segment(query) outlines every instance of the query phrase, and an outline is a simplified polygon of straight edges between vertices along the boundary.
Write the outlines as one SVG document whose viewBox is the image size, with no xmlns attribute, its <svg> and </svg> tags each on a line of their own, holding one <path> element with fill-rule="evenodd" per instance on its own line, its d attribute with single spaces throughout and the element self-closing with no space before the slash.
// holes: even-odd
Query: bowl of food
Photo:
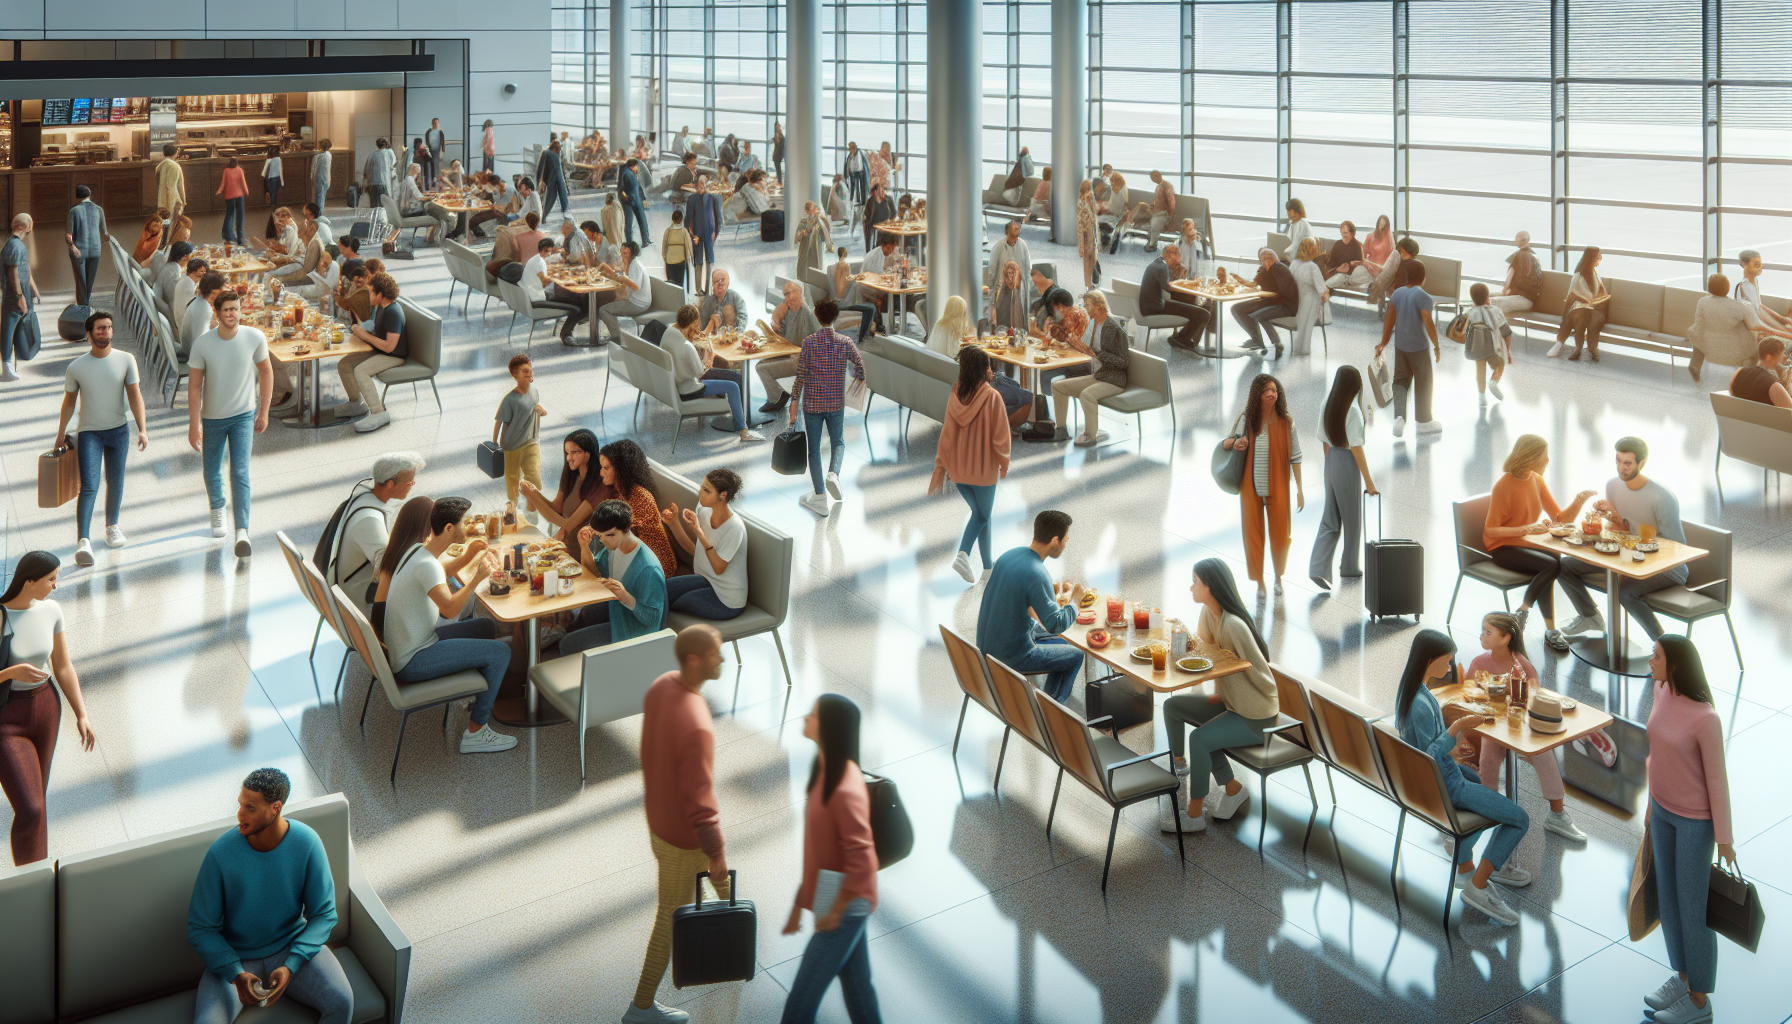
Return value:
<svg viewBox="0 0 1792 1024">
<path fill-rule="evenodd" d="M 1574 529 L 1573 524 L 1561 523 L 1550 525 L 1549 532 L 1551 536 L 1559 539 L 1567 537 Z"/>
<path fill-rule="evenodd" d="M 1660 548 L 1659 542 L 1654 540 L 1638 541 L 1635 549 L 1640 552 L 1649 553 L 1659 552 Z"/>
<path fill-rule="evenodd" d="M 1578 533 L 1571 533 L 1563 538 L 1564 542 L 1573 546 L 1584 546 L 1587 542 L 1584 534 Z"/>
<path fill-rule="evenodd" d="M 1153 661 L 1154 651 L 1163 650 L 1167 652 L 1167 644 L 1162 641 L 1150 641 L 1134 646 L 1129 653 L 1132 659 L 1136 661 L 1148 663 Z"/>
<path fill-rule="evenodd" d="M 1083 610 L 1078 613 L 1076 620 L 1077 624 L 1084 625 L 1093 625 L 1096 617 L 1093 610 Z"/>
<path fill-rule="evenodd" d="M 510 590 L 510 583 L 509 574 L 502 570 L 498 570 L 491 573 L 489 578 L 488 593 L 493 596 L 506 596 Z"/>
<path fill-rule="evenodd" d="M 1200 673 L 1208 671 L 1213 668 L 1213 662 L 1209 658 L 1194 656 L 1187 656 L 1177 660 L 1176 664 L 1179 669 L 1192 673 Z"/>
<path fill-rule="evenodd" d="M 1604 554 L 1615 554 L 1620 550 L 1621 546 L 1617 541 L 1601 540 L 1593 544 L 1595 551 Z"/>
<path fill-rule="evenodd" d="M 1086 636 L 1086 643 L 1093 648 L 1105 647 L 1112 639 L 1106 629 L 1096 628 L 1090 630 Z"/>
</svg>

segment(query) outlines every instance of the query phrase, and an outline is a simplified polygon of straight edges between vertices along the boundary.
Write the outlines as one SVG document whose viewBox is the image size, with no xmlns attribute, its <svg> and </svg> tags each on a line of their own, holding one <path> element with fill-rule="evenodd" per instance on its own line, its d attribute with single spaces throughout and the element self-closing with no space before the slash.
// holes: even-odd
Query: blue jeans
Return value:
<svg viewBox="0 0 1792 1024">
<path fill-rule="evenodd" d="M 808 449 L 808 459 L 810 474 L 815 494 L 824 494 L 825 474 L 820 463 L 821 432 L 824 424 L 829 435 L 830 449 L 830 460 L 828 472 L 838 473 L 842 465 L 845 452 L 843 438 L 844 414 L 843 409 L 820 413 L 804 411 L 803 417 Z"/>
<path fill-rule="evenodd" d="M 995 485 L 970 485 L 961 483 L 956 485 L 959 492 L 971 509 L 971 514 L 963 533 L 959 547 L 959 551 L 969 554 L 975 541 L 981 543 L 982 566 L 986 571 L 992 567 L 992 521 Z"/>
<path fill-rule="evenodd" d="M 1029 650 L 1016 659 L 1007 661 L 1009 667 L 1026 674 L 1046 673 L 1044 691 L 1056 700 L 1065 701 L 1071 696 L 1077 676 L 1083 664 L 1083 653 L 1060 637 L 1045 634 L 1035 623 L 1032 627 L 1031 645 Z"/>
<path fill-rule="evenodd" d="M 732 417 L 732 430 L 743 430 L 747 427 L 739 377 L 734 371 L 720 371 L 713 370 L 706 372 L 702 380 L 704 396 L 722 396 L 727 399 Z M 725 373 L 735 379 L 722 376 Z"/>
<path fill-rule="evenodd" d="M 398 683 L 416 683 L 425 682 L 468 670 L 478 671 L 487 678 L 487 690 L 475 699 L 470 715 L 472 724 L 483 726 L 488 720 L 510 662 L 511 653 L 509 644 L 494 639 L 496 623 L 492 619 L 475 618 L 436 626 L 436 642 L 415 653 L 402 669 L 393 675 Z"/>
<path fill-rule="evenodd" d="M 325 204 L 327 196 L 328 186 L 328 181 L 318 181 L 314 190 L 314 201 L 321 212 L 325 208 Z"/>
<path fill-rule="evenodd" d="M 283 184 L 282 178 L 278 177 L 264 178 L 264 185 L 269 207 L 277 206 L 278 194 Z M 318 205 L 321 214 L 322 206 L 321 199 Z"/>
<path fill-rule="evenodd" d="M 1692 819 L 1673 814 L 1651 799 L 1649 822 L 1661 925 L 1672 969 L 1686 974 L 1689 989 L 1707 994 L 1714 989 L 1717 959 L 1716 935 L 1706 924 L 1710 866 L 1715 852 L 1714 826 L 1710 819 Z"/>
<path fill-rule="evenodd" d="M 715 231 L 706 234 L 692 233 L 694 262 L 703 266 L 713 266 L 715 262 L 714 243 L 716 236 Z"/>
<path fill-rule="evenodd" d="M 231 502 L 235 527 L 247 530 L 249 523 L 251 492 L 248 467 L 253 443 L 255 412 L 251 410 L 235 416 L 218 419 L 202 419 L 202 464 L 211 510 L 222 509 L 225 504 L 222 475 L 223 448 L 228 444 L 231 464 Z"/>
<path fill-rule="evenodd" d="M 691 574 L 666 579 L 667 605 L 669 609 L 713 620 L 728 620 L 739 616 L 745 608 L 730 608 L 721 602 L 709 580 L 699 575 Z M 700 551 L 694 557 L 707 559 L 707 554 Z"/>
<path fill-rule="evenodd" d="M 1498 822 L 1482 855 L 1497 869 L 1504 867 L 1528 830 L 1529 820 L 1527 812 L 1511 798 L 1480 784 L 1479 778 L 1473 769 L 1451 762 L 1457 770 L 1456 779 L 1452 780 L 1447 768 L 1445 777 L 1450 801 L 1457 809 L 1478 814 Z M 1463 841 L 1459 865 L 1473 865 L 1473 849 L 1480 836 Z"/>
<path fill-rule="evenodd" d="M 311 959 L 294 972 L 282 996 L 317 1011 L 319 1024 L 349 1024 L 353 1010 L 353 991 L 344 971 L 330 948 L 324 947 Z M 194 1024 L 232 1024 L 244 1009 L 232 979 L 225 979 L 207 969 L 203 974 L 196 995 Z M 242 969 L 261 979 L 265 985 L 273 971 L 282 966 L 288 955 L 286 950 L 268 957 L 242 960 Z"/>
<path fill-rule="evenodd" d="M 247 197 L 237 197 L 224 199 L 224 213 L 222 225 L 222 237 L 224 241 L 242 245 L 247 245 L 244 231 L 244 216 Z"/>
<path fill-rule="evenodd" d="M 106 523 L 108 527 L 117 525 L 121 506 L 124 474 L 130 439 L 128 423 L 108 430 L 80 432 L 75 436 L 81 483 L 81 488 L 77 503 L 78 538 L 88 538 L 92 512 L 98 491 L 103 460 L 106 491 Z"/>
<path fill-rule="evenodd" d="M 881 1012 L 872 982 L 868 951 L 867 923 L 872 909 L 868 899 L 856 898 L 849 905 L 836 929 L 828 932 L 815 932 L 808 943 L 781 1016 L 781 1024 L 813 1024 L 820 1004 L 836 976 L 840 979 L 849 1019 L 854 1024 L 881 1024 Z"/>
<path fill-rule="evenodd" d="M 40 329 L 33 304 L 29 311 L 22 313 L 14 307 L 8 309 L 0 319 L 0 360 L 9 363 L 28 360 L 40 346 Z"/>
<path fill-rule="evenodd" d="M 555 200 L 559 199 L 563 211 L 570 215 L 570 203 L 564 186 L 559 183 L 545 183 L 542 188 L 541 194 L 542 204 L 542 214 L 541 223 L 546 224 L 548 216 L 552 211 Z"/>
<path fill-rule="evenodd" d="M 624 198 L 622 202 L 625 225 L 625 240 L 633 240 L 633 229 L 635 220 L 639 222 L 641 237 L 643 245 L 650 244 L 650 236 L 644 207 L 640 201 L 632 198 Z"/>
</svg>

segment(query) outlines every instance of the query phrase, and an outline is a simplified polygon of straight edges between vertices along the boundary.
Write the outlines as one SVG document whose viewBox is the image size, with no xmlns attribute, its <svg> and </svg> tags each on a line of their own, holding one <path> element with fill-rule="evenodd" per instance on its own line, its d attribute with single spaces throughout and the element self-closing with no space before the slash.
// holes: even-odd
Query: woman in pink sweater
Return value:
<svg viewBox="0 0 1792 1024">
<path fill-rule="evenodd" d="M 822 694 L 804 721 L 804 736 L 819 746 L 808 783 L 802 883 L 783 934 L 792 935 L 800 931 L 803 909 L 813 912 L 815 932 L 806 948 L 781 1017 L 782 1024 L 813 1024 L 821 1001 L 835 978 L 839 977 L 849 1019 L 855 1024 L 881 1024 L 880 1006 L 871 982 L 867 928 L 868 918 L 876 906 L 878 861 L 870 819 L 870 798 L 859 764 L 860 711 L 850 699 L 836 694 Z"/>
<path fill-rule="evenodd" d="M 1698 651 L 1684 635 L 1664 635 L 1658 639 L 1649 664 L 1654 682 L 1652 710 L 1647 725 L 1650 752 L 1647 763 L 1650 798 L 1649 827 L 1661 925 L 1670 962 L 1676 973 L 1645 1000 L 1658 1024 L 1696 1024 L 1714 1019 L 1708 995 L 1715 983 L 1717 951 L 1715 934 L 1705 925 L 1712 849 L 1734 866 L 1735 862 L 1721 718 L 1713 707 Z"/>
<path fill-rule="evenodd" d="M 972 510 L 952 567 L 969 583 L 977 583 L 978 575 L 971 567 L 969 552 L 974 542 L 980 543 L 983 570 L 987 572 L 992 566 L 992 536 L 991 525 L 996 482 L 1005 475 L 1010 461 L 1011 431 L 1003 401 L 991 383 L 994 373 L 988 355 L 979 347 L 964 347 L 959 350 L 960 373 L 949 400 L 937 451 L 935 468 L 929 487 L 929 495 L 941 493 L 948 475 Z"/>
</svg>

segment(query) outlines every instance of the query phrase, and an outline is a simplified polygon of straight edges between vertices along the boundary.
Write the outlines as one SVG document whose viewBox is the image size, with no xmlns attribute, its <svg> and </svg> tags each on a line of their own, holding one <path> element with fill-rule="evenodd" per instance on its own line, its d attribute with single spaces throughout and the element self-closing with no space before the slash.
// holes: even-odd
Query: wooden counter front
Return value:
<svg viewBox="0 0 1792 1024">
<path fill-rule="evenodd" d="M 84 183 L 93 190 L 93 200 L 105 209 L 110 221 L 147 217 L 155 210 L 156 179 L 153 162 L 132 161 L 94 164 L 0 170 L 0 196 L 9 215 L 25 212 L 41 223 L 62 224 L 74 203 L 73 186 Z M 215 194 L 226 161 L 225 157 L 183 161 L 189 210 L 195 214 L 218 212 L 224 208 L 223 197 Z M 312 198 L 308 176 L 315 150 L 282 154 L 282 185 L 276 203 L 297 209 Z M 332 149 L 332 176 L 327 196 L 340 199 L 351 181 L 356 179 L 358 168 L 353 150 Z M 237 158 L 244 174 L 249 209 L 268 208 L 262 174 L 266 157 Z M 259 228 L 245 224 L 253 232 Z"/>
</svg>

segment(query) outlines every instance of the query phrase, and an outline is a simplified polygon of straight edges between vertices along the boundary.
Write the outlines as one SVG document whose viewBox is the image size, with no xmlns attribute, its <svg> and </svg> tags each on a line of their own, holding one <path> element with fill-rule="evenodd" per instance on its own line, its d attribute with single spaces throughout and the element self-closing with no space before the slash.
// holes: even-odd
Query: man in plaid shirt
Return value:
<svg viewBox="0 0 1792 1024">
<path fill-rule="evenodd" d="M 817 303 L 814 311 L 822 330 L 802 340 L 792 392 L 791 421 L 794 427 L 801 408 L 808 447 L 808 461 L 814 492 L 799 499 L 805 508 L 825 518 L 831 511 L 829 496 L 836 500 L 843 498 L 837 475 L 844 458 L 843 433 L 845 394 L 845 371 L 850 362 L 855 382 L 864 382 L 864 367 L 859 353 L 852 341 L 832 328 L 839 310 L 836 301 L 826 300 Z M 830 441 L 830 466 L 824 478 L 820 463 L 820 432 L 825 424 Z"/>
</svg>

